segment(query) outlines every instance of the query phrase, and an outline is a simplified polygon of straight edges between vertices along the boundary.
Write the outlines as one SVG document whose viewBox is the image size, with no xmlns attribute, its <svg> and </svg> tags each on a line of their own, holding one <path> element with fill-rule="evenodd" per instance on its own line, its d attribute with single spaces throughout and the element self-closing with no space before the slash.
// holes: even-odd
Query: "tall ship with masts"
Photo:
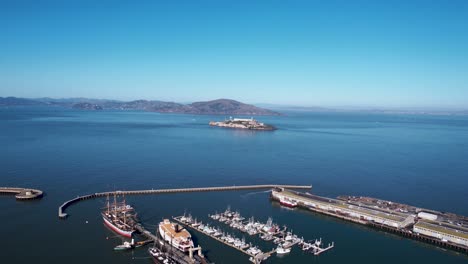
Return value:
<svg viewBox="0 0 468 264">
<path fill-rule="evenodd" d="M 105 225 L 118 234 L 127 237 L 131 238 L 133 233 L 135 230 L 133 226 L 136 224 L 136 217 L 134 213 L 134 209 L 130 205 L 126 204 L 125 197 L 122 202 L 117 202 L 117 196 L 114 192 L 114 200 L 112 204 L 109 199 L 109 194 L 107 197 L 107 206 L 103 209 L 102 213 L 103 220 Z"/>
</svg>

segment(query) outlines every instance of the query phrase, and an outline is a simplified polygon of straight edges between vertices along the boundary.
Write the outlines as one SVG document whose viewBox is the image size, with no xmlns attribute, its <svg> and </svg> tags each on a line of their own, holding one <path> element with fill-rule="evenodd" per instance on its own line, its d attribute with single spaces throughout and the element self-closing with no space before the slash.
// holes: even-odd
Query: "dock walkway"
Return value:
<svg viewBox="0 0 468 264">
<path fill-rule="evenodd" d="M 254 185 L 232 186 L 208 187 L 189 188 L 167 189 L 136 190 L 132 191 L 125 191 L 103 192 L 80 196 L 65 202 L 58 208 L 58 214 L 59 218 L 65 218 L 69 215 L 64 211 L 70 205 L 80 201 L 97 198 L 104 197 L 115 194 L 120 195 L 137 195 L 160 194 L 178 193 L 199 192 L 224 191 L 251 190 L 258 189 L 288 188 L 286 189 L 310 189 L 313 187 L 310 185 L 306 186 L 300 185 L 278 185 L 270 184 L 268 185 Z"/>
</svg>

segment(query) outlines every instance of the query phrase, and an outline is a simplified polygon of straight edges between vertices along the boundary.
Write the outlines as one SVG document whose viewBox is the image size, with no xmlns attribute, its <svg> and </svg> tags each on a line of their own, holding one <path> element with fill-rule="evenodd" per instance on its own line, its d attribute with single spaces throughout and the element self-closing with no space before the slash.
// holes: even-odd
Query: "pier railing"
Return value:
<svg viewBox="0 0 468 264">
<path fill-rule="evenodd" d="M 64 211 L 70 205 L 83 200 L 92 199 L 102 197 L 109 195 L 134 195 L 157 194 L 179 193 L 194 192 L 201 192 L 224 191 L 251 190 L 256 189 L 271 189 L 275 188 L 298 189 L 310 189 L 313 187 L 310 185 L 281 185 L 270 184 L 266 185 L 250 185 L 230 186 L 208 187 L 185 188 L 169 189 L 136 190 L 130 191 L 122 191 L 104 192 L 91 194 L 77 197 L 73 199 L 69 200 L 65 202 L 59 207 L 58 212 L 58 216 L 61 218 L 65 218 L 69 215 Z"/>
</svg>

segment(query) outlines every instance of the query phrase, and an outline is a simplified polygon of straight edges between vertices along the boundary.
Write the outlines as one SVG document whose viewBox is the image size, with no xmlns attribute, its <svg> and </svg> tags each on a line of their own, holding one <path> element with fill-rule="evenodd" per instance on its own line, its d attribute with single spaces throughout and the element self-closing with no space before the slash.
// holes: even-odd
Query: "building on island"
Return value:
<svg viewBox="0 0 468 264">
<path fill-rule="evenodd" d="M 261 122 L 259 122 L 253 118 L 234 118 L 230 117 L 230 118 L 223 121 L 213 121 L 209 122 L 209 126 L 214 126 L 232 128 L 246 129 L 255 130 L 275 130 L 276 128 L 270 125 L 265 124 Z"/>
</svg>

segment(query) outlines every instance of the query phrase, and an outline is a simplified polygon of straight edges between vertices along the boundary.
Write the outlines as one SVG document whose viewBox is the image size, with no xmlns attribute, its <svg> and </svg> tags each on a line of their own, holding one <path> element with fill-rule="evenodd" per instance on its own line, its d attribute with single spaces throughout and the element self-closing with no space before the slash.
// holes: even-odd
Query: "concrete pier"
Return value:
<svg viewBox="0 0 468 264">
<path fill-rule="evenodd" d="M 343 210 L 359 210 L 360 207 L 353 205 L 345 204 L 345 202 L 333 203 L 334 199 L 310 195 L 299 195 L 298 193 L 285 190 L 287 191 L 283 192 L 285 198 L 286 197 L 297 202 L 297 207 L 344 220 L 349 221 L 381 230 L 393 233 L 401 236 L 410 238 L 421 241 L 441 247 L 464 253 L 468 253 L 468 247 L 464 245 L 455 243 L 448 241 L 443 241 L 441 238 L 431 237 L 412 231 L 414 223 L 408 223 L 408 218 L 402 217 L 400 221 L 403 225 L 399 226 L 390 226 L 384 222 L 379 223 L 375 221 L 375 218 L 379 216 L 374 214 L 374 220 L 366 220 L 365 217 L 359 217 L 348 215 L 343 215 Z M 384 217 L 391 219 L 393 215 L 378 212 L 377 213 Z M 277 201 L 280 199 L 272 194 L 271 199 Z M 332 210 L 331 207 L 339 208 L 341 210 Z"/>
<path fill-rule="evenodd" d="M 105 197 L 108 195 L 137 195 L 160 194 L 178 193 L 199 192 L 224 191 L 253 190 L 256 189 L 271 189 L 276 188 L 299 189 L 310 189 L 313 187 L 310 185 L 306 186 L 300 185 L 278 185 L 270 184 L 268 185 L 253 185 L 231 186 L 209 187 L 188 188 L 170 189 L 143 190 L 125 191 L 104 192 L 91 194 L 77 197 L 73 199 L 67 201 L 62 204 L 58 209 L 58 216 L 61 218 L 65 218 L 68 216 L 65 212 L 65 209 L 72 204 L 84 200 Z"/>
<path fill-rule="evenodd" d="M 15 194 L 15 198 L 18 200 L 29 200 L 42 198 L 43 194 L 43 191 L 36 189 L 27 188 L 9 187 L 0 187 L 0 194 Z"/>
<path fill-rule="evenodd" d="M 389 227 L 384 225 L 371 222 L 365 224 L 370 227 L 392 233 L 400 236 L 409 238 L 420 241 L 437 246 L 438 247 L 445 248 L 464 253 L 468 255 L 468 248 L 461 245 L 449 242 L 445 242 L 439 239 L 432 237 L 426 236 L 422 234 L 418 234 L 404 229 L 400 229 Z"/>
</svg>

